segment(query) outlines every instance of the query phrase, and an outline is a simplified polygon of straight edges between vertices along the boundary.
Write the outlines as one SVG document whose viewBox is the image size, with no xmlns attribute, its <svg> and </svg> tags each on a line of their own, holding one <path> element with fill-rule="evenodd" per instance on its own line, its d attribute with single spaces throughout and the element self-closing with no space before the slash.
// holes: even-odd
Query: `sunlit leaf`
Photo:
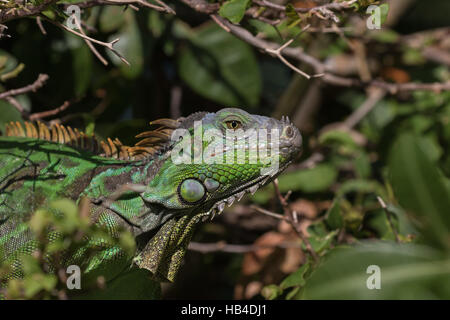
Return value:
<svg viewBox="0 0 450 320">
<path fill-rule="evenodd" d="M 239 23 L 242 19 L 245 13 L 245 11 L 250 1 L 251 0 L 231 0 L 226 2 L 220 7 L 219 14 L 223 17 L 228 19 L 232 22 L 235 23 Z"/>
</svg>

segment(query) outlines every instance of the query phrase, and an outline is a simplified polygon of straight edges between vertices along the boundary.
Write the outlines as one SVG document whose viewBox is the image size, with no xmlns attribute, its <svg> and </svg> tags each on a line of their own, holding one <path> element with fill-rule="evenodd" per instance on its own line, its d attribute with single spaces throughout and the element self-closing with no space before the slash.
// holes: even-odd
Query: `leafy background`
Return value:
<svg viewBox="0 0 450 320">
<path fill-rule="evenodd" d="M 346 88 L 324 84 L 317 80 L 306 80 L 275 58 L 261 52 L 226 32 L 210 19 L 177 1 L 168 3 L 178 12 L 176 16 L 141 8 L 138 12 L 123 6 L 101 6 L 84 10 L 82 18 L 94 29 L 95 38 L 104 41 L 121 38 L 115 47 L 131 62 L 129 67 L 107 50 L 102 51 L 111 63 L 107 66 L 101 64 L 81 39 L 44 21 L 46 36 L 41 33 L 34 19 L 18 19 L 7 22 L 9 38 L 0 38 L 0 91 L 21 87 L 33 82 L 40 72 L 50 76 L 45 86 L 37 91 L 16 97 L 22 106 L 31 113 L 49 110 L 70 100 L 70 107 L 57 116 L 61 121 L 104 137 L 118 137 L 123 143 L 134 143 L 134 135 L 145 129 L 150 119 L 184 116 L 199 110 L 215 111 L 228 106 L 238 106 L 249 112 L 278 117 L 288 114 L 302 132 L 304 143 L 303 156 L 279 178 L 279 191 L 284 194 L 291 192 L 288 208 L 298 214 L 299 230 L 307 236 L 317 260 L 288 222 L 255 212 L 251 204 L 278 213 L 284 213 L 272 184 L 230 208 L 212 222 L 202 225 L 197 232 L 176 283 L 163 285 L 163 298 L 312 299 L 372 298 L 395 299 L 450 298 L 450 92 L 411 91 L 385 94 L 368 114 L 350 129 L 338 126 L 365 102 L 370 93 L 362 88 Z M 426 59 L 422 48 L 440 44 L 448 55 L 450 45 L 429 38 L 421 48 L 410 47 L 401 40 L 408 34 L 448 26 L 448 2 L 434 1 L 412 1 L 395 22 L 379 31 L 365 31 L 362 37 L 370 63 L 374 63 L 376 76 L 393 83 L 412 82 L 444 82 L 450 80 L 449 65 Z M 298 33 L 307 21 L 318 27 L 323 22 L 314 17 L 305 18 L 289 15 L 275 27 L 243 15 L 252 1 L 231 0 L 221 3 L 220 15 L 281 44 Z M 348 42 L 335 33 L 304 32 L 294 42 L 321 60 L 352 71 L 352 51 Z M 0 131 L 8 121 L 23 121 L 21 113 L 5 100 L 0 100 Z M 382 290 L 368 290 L 366 268 L 373 264 L 381 267 Z M 362 10 L 341 16 L 343 26 L 352 27 L 354 15 L 365 16 Z M 199 249 L 203 243 L 216 244 L 216 249 L 206 253 Z M 31 285 L 28 298 L 48 289 Z M 32 283 L 48 283 L 48 288 L 57 286 L 56 279 Z M 292 6 L 301 7 L 311 1 L 292 1 Z M 358 1 L 362 9 L 374 1 Z M 305 166 L 311 156 L 320 160 Z M 378 197 L 387 205 L 383 209 Z"/>
</svg>

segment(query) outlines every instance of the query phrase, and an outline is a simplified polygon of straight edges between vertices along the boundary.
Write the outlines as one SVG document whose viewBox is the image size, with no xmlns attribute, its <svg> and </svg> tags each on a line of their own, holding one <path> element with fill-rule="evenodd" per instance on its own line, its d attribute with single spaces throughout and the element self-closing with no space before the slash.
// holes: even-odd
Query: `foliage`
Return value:
<svg viewBox="0 0 450 320">
<path fill-rule="evenodd" d="M 311 242 L 319 254 L 326 252 L 326 257 L 316 266 L 308 262 L 301 266 L 299 270 L 290 275 L 278 286 L 268 286 L 263 293 L 268 298 L 273 299 L 283 295 L 288 299 L 296 298 L 311 299 L 449 299 L 450 259 L 450 225 L 448 212 L 450 195 L 449 180 L 439 168 L 437 158 L 430 150 L 434 150 L 431 144 L 440 145 L 435 139 L 426 139 L 419 135 L 412 125 L 415 121 L 414 117 L 402 118 L 401 125 L 386 155 L 386 167 L 380 168 L 380 173 L 383 177 L 383 186 L 375 180 L 347 179 L 337 187 L 336 196 L 332 205 L 324 216 L 324 220 L 310 227 Z M 333 143 L 333 151 L 350 159 L 355 177 L 359 175 L 357 160 L 345 147 L 365 152 L 357 148 L 350 137 L 335 133 L 320 137 L 318 141 Z M 381 270 L 381 290 L 367 290 L 366 281 L 370 275 L 365 270 L 371 265 L 378 265 Z M 351 247 L 338 241 L 334 236 L 336 230 L 352 234 L 354 243 Z M 418 95 L 415 106 L 430 104 L 430 95 Z M 381 196 L 388 204 L 385 210 L 376 207 L 376 196 Z M 399 243 L 395 243 L 395 236 L 392 226 L 398 234 Z M 439 125 L 432 128 L 440 132 Z M 444 105 L 449 106 L 448 96 Z M 326 237 L 332 237 L 331 241 L 326 242 Z M 321 245 L 315 244 L 318 238 Z M 335 163 L 342 165 L 341 161 Z"/>
</svg>

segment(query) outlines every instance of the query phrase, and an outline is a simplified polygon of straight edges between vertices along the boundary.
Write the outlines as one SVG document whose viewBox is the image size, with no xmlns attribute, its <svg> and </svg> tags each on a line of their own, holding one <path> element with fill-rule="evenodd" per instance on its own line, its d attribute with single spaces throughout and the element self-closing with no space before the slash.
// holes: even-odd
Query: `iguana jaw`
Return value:
<svg viewBox="0 0 450 320">
<path fill-rule="evenodd" d="M 208 214 L 211 218 L 211 220 L 217 215 L 221 214 L 227 205 L 231 207 L 235 201 L 238 202 L 243 198 L 245 194 L 249 194 L 254 195 L 259 188 L 263 187 L 272 181 L 290 165 L 291 161 L 282 166 L 279 171 L 278 171 L 272 175 L 262 176 L 241 186 L 237 190 L 232 191 L 230 195 L 216 202 L 211 208 L 208 212 Z"/>
</svg>

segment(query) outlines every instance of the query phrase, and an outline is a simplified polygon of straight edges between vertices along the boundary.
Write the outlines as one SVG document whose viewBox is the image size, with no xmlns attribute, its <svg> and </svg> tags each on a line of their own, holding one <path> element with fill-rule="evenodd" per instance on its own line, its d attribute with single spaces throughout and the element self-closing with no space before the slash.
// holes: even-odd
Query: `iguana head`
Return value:
<svg viewBox="0 0 450 320">
<path fill-rule="evenodd" d="M 193 231 L 195 225 L 200 221 L 221 213 L 227 205 L 231 206 L 235 200 L 239 200 L 247 193 L 255 193 L 258 188 L 270 182 L 298 156 L 302 143 L 302 138 L 297 128 L 286 118 L 279 120 L 263 116 L 250 114 L 242 110 L 234 108 L 227 108 L 214 113 L 196 113 L 181 121 L 177 129 L 172 132 L 170 145 L 165 147 L 162 165 L 141 194 L 145 202 L 158 208 L 157 212 L 161 222 L 160 228 L 141 252 L 137 264 L 166 279 L 173 280 Z"/>
<path fill-rule="evenodd" d="M 297 128 L 285 118 L 280 121 L 268 117 L 250 114 L 242 110 L 234 108 L 227 108 L 214 113 L 207 113 L 195 114 L 183 121 L 182 125 L 172 133 L 173 146 L 166 156 L 166 160 L 142 196 L 146 202 L 159 204 L 167 208 L 181 213 L 192 212 L 207 212 L 212 215 L 222 212 L 226 204 L 230 205 L 236 200 L 240 200 L 245 193 L 255 193 L 257 189 L 274 179 L 280 172 L 286 168 L 299 153 L 302 141 L 301 136 Z"/>
</svg>

